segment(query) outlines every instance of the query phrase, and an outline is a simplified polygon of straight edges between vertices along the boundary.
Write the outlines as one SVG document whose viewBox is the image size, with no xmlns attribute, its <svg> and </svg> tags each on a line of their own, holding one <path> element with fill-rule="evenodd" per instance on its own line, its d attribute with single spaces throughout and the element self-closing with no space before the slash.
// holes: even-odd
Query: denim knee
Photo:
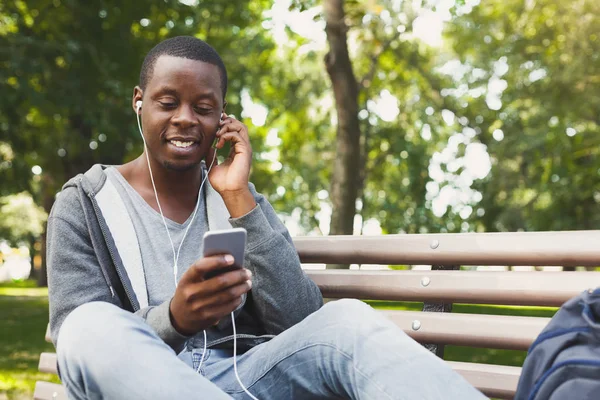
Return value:
<svg viewBox="0 0 600 400">
<path fill-rule="evenodd" d="M 60 329 L 57 342 L 57 350 L 58 356 L 64 360 L 74 357 L 80 358 L 85 355 L 86 350 L 93 348 L 96 353 L 101 352 L 104 344 L 109 345 L 111 333 L 114 335 L 115 325 L 118 320 L 118 316 L 125 311 L 112 304 L 104 302 L 91 302 L 82 305 L 73 310 L 65 319 Z"/>
<path fill-rule="evenodd" d="M 358 333 L 372 329 L 375 326 L 388 322 L 386 318 L 377 312 L 367 304 L 359 300 L 353 299 L 342 299 L 335 301 L 329 302 L 323 306 L 319 312 L 319 323 L 330 325 L 336 325 L 341 331 Z"/>
<path fill-rule="evenodd" d="M 320 312 L 322 312 L 324 318 L 331 319 L 340 320 L 352 323 L 362 318 L 372 318 L 376 317 L 376 312 L 368 305 L 360 300 L 352 299 L 339 299 L 341 300 L 332 301 L 327 303 L 321 308 Z"/>
</svg>

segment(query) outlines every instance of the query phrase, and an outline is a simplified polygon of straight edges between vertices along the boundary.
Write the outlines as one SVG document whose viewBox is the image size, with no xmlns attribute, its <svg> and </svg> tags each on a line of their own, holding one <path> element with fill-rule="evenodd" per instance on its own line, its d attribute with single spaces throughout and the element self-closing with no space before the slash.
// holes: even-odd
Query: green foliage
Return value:
<svg viewBox="0 0 600 400">
<path fill-rule="evenodd" d="M 586 0 L 563 4 L 552 0 L 524 1 L 485 1 L 471 8 L 459 1 L 453 6 L 441 48 L 429 47 L 414 36 L 413 25 L 420 2 L 374 1 L 346 1 L 349 47 L 360 90 L 359 98 L 363 156 L 356 160 L 355 172 L 362 187 L 358 209 L 363 221 L 377 218 L 384 233 L 477 230 L 506 230 L 587 229 L 598 227 L 600 194 L 599 128 L 600 42 L 597 31 L 600 2 Z M 0 3 L 0 138 L 0 196 L 28 190 L 47 210 L 63 182 L 95 163 L 117 164 L 132 159 L 142 151 L 130 98 L 144 54 L 161 39 L 180 34 L 198 35 L 222 53 L 230 75 L 228 110 L 249 124 L 255 157 L 251 178 L 280 212 L 294 214 L 307 230 L 318 230 L 320 213 L 327 204 L 335 146 L 336 113 L 328 77 L 323 62 L 324 50 L 286 26 L 285 37 L 276 37 L 268 11 L 274 4 L 266 0 L 158 2 L 144 0 L 129 4 L 113 0 L 78 2 L 71 0 L 22 0 Z M 449 207 L 442 216 L 431 211 L 435 193 L 456 182 L 436 182 L 430 174 L 431 162 L 466 127 L 474 132 L 470 141 L 484 143 L 492 159 L 491 174 L 470 184 L 482 196 L 462 200 L 476 211 L 461 216 L 459 208 Z M 252 127 L 252 115 L 242 114 L 243 93 L 269 110 L 264 124 Z M 324 27 L 318 1 L 290 1 L 290 9 L 308 14 Z M 490 85 L 504 85 L 500 107 L 489 108 L 486 99 Z M 398 115 L 379 115 L 376 105 L 386 101 L 396 102 Z M 465 73 L 452 76 L 439 67 L 458 59 Z M 444 176 L 460 177 L 465 168 L 441 164 Z M 466 142 L 457 144 L 457 158 L 465 155 Z M 44 171 L 37 177 L 31 171 L 36 164 Z"/>
<path fill-rule="evenodd" d="M 32 197 L 28 193 L 24 192 L 18 194 L 0 197 L 0 237 L 8 241 L 15 246 L 21 243 L 28 243 L 41 235 L 43 231 L 47 215 L 43 208 L 35 204 Z"/>
<path fill-rule="evenodd" d="M 0 179 L 3 183 L 0 194 L 26 190 L 51 199 L 69 177 L 84 171 L 95 163 L 118 164 L 140 154 L 142 148 L 131 104 L 131 97 L 145 53 L 162 39 L 182 34 L 195 35 L 206 40 L 222 53 L 230 76 L 229 112 L 240 115 L 239 92 L 250 85 L 254 74 L 267 66 L 268 53 L 274 48 L 267 34 L 255 25 L 269 3 L 265 1 L 202 1 L 199 6 L 189 6 L 177 1 L 138 1 L 131 4 L 113 0 L 84 2 L 68 0 L 34 0 L 26 2 L 18 0 L 0 4 L 0 17 L 4 23 L 0 36 L 3 44 L 0 50 L 0 130 L 1 150 L 8 144 L 12 157 L 7 161 L 6 151 L 0 151 Z M 36 164 L 43 169 L 38 190 L 35 186 L 31 169 Z"/>
<path fill-rule="evenodd" d="M 600 90 L 600 2 L 584 0 L 567 3 L 545 0 L 531 2 L 511 1 L 484 1 L 470 13 L 454 20 L 449 26 L 447 34 L 467 71 L 460 83 L 471 89 L 486 86 L 490 78 L 505 80 L 506 87 L 501 96 L 502 107 L 492 110 L 486 105 L 485 96 L 475 97 L 468 92 L 460 98 L 467 103 L 481 141 L 486 144 L 493 159 L 492 171 L 486 179 L 476 185 L 483 195 L 481 205 L 486 215 L 478 220 L 488 230 L 549 230 L 596 229 L 600 222 L 600 215 L 597 211 L 600 199 L 600 98 L 596 95 Z"/>
<path fill-rule="evenodd" d="M 359 208 L 363 221 L 372 218 L 379 220 L 384 233 L 439 231 L 457 216 L 451 215 L 441 220 L 430 211 L 430 200 L 426 199 L 425 184 L 431 180 L 428 174 L 429 161 L 433 153 L 441 148 L 453 130 L 442 122 L 441 111 L 453 106 L 453 100 L 444 98 L 439 94 L 442 88 L 453 83 L 434 70 L 439 57 L 411 34 L 412 22 L 418 14 L 411 3 L 390 1 L 364 2 L 346 1 L 345 6 L 349 27 L 348 39 L 354 70 L 361 89 L 359 97 L 359 117 L 361 121 L 363 156 L 355 165 L 356 174 L 363 187 Z M 312 87 L 299 93 L 312 101 L 303 105 L 296 90 L 288 92 L 288 98 L 294 101 L 301 118 L 308 114 L 312 132 L 306 130 L 301 122 L 297 126 L 303 130 L 295 132 L 287 127 L 284 142 L 294 143 L 295 151 L 281 154 L 282 163 L 291 167 L 277 178 L 293 184 L 299 175 L 302 183 L 310 176 L 311 183 L 294 185 L 293 200 L 302 195 L 302 212 L 311 214 L 303 221 L 311 221 L 320 209 L 319 191 L 328 191 L 335 148 L 335 120 L 333 99 L 322 60 L 326 49 L 315 55 L 311 51 L 308 56 L 298 57 L 293 51 L 286 55 L 304 70 L 316 71 L 309 76 L 299 74 L 305 83 L 308 78 Z M 377 114 L 375 104 L 392 97 L 396 97 L 399 114 L 391 117 Z M 296 2 L 291 5 L 295 10 L 310 12 L 311 3 Z M 290 32 L 290 37 L 301 49 L 304 39 Z M 435 111 L 425 115 L 426 107 L 431 107 Z M 314 103 L 330 105 L 325 110 Z M 431 131 L 431 135 L 423 134 L 423 130 Z M 320 91 L 325 83 L 327 91 Z M 311 137 L 316 130 L 317 136 Z"/>
</svg>

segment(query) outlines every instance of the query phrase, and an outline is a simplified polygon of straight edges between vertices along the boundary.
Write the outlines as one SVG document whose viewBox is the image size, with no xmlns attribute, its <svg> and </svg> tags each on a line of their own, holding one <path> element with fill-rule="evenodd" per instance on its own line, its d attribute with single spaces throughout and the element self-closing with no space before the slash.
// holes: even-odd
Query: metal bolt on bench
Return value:
<svg viewBox="0 0 600 400">
<path fill-rule="evenodd" d="M 425 302 L 422 311 L 425 312 L 432 312 L 451 313 L 452 309 L 452 303 L 434 302 Z M 424 348 L 425 347 L 442 359 L 444 356 L 444 352 L 445 346 L 438 344 L 424 344 Z M 440 271 L 445 270 L 449 271 L 458 270 L 461 268 L 458 266 L 447 266 L 435 265 L 430 269 L 433 271 Z M 428 284 L 423 286 L 428 286 L 430 281 L 429 277 L 425 277 L 421 280 L 427 280 Z M 433 250 L 439 246 L 439 242 L 435 241 L 437 242 L 435 247 L 433 247 L 434 243 L 432 243 Z"/>
</svg>

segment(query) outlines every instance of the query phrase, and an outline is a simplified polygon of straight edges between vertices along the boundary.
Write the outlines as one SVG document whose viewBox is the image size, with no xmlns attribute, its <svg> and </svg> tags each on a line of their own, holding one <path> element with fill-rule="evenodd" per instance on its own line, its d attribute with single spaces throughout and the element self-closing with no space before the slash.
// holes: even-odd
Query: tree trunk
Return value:
<svg viewBox="0 0 600 400">
<path fill-rule="evenodd" d="M 36 249 L 36 243 L 39 238 L 33 237 L 35 236 L 30 236 L 28 240 L 29 254 L 30 254 L 31 270 L 29 279 L 35 279 L 39 283 L 40 275 L 40 269 L 35 269 L 35 259 L 38 252 Z"/>
<path fill-rule="evenodd" d="M 41 247 L 41 260 L 42 260 L 40 268 L 38 272 L 37 279 L 37 287 L 47 287 L 48 285 L 47 275 L 46 260 L 46 230 L 45 228 L 42 234 L 41 239 L 42 246 Z"/>
<path fill-rule="evenodd" d="M 338 235 L 342 234 L 349 235 L 353 234 L 353 224 L 356 211 L 356 203 L 359 182 L 357 178 L 360 156 L 360 129 L 358 117 L 358 87 L 348 52 L 344 6 L 344 0 L 324 0 L 323 4 L 326 23 L 325 29 L 329 46 L 329 51 L 325 57 L 326 68 L 332 83 L 336 105 L 338 123 L 336 141 L 336 154 L 331 185 L 332 214 L 330 226 L 330 234 Z M 348 265 L 335 265 L 327 265 L 327 268 L 348 268 Z"/>
<path fill-rule="evenodd" d="M 43 175 L 41 188 L 42 206 L 49 215 L 54 201 L 55 195 L 53 188 L 54 188 L 54 179 L 47 174 Z M 41 264 L 39 274 L 37 277 L 37 283 L 38 287 L 46 287 L 48 284 L 47 278 L 46 257 L 46 247 L 47 230 L 45 225 L 41 238 Z"/>
</svg>

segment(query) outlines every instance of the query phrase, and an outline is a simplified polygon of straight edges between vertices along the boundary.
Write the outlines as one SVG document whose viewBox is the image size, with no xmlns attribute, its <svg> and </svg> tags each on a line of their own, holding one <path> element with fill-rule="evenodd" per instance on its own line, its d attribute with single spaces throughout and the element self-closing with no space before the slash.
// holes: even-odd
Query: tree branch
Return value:
<svg viewBox="0 0 600 400">
<path fill-rule="evenodd" d="M 364 89 L 372 80 L 377 69 L 378 65 L 378 60 L 381 55 L 388 49 L 393 41 L 398 38 L 398 35 L 393 36 L 395 37 L 390 38 L 383 43 L 378 51 L 370 57 L 371 63 L 371 67 L 367 74 L 360 80 L 359 84 L 359 90 Z"/>
</svg>

